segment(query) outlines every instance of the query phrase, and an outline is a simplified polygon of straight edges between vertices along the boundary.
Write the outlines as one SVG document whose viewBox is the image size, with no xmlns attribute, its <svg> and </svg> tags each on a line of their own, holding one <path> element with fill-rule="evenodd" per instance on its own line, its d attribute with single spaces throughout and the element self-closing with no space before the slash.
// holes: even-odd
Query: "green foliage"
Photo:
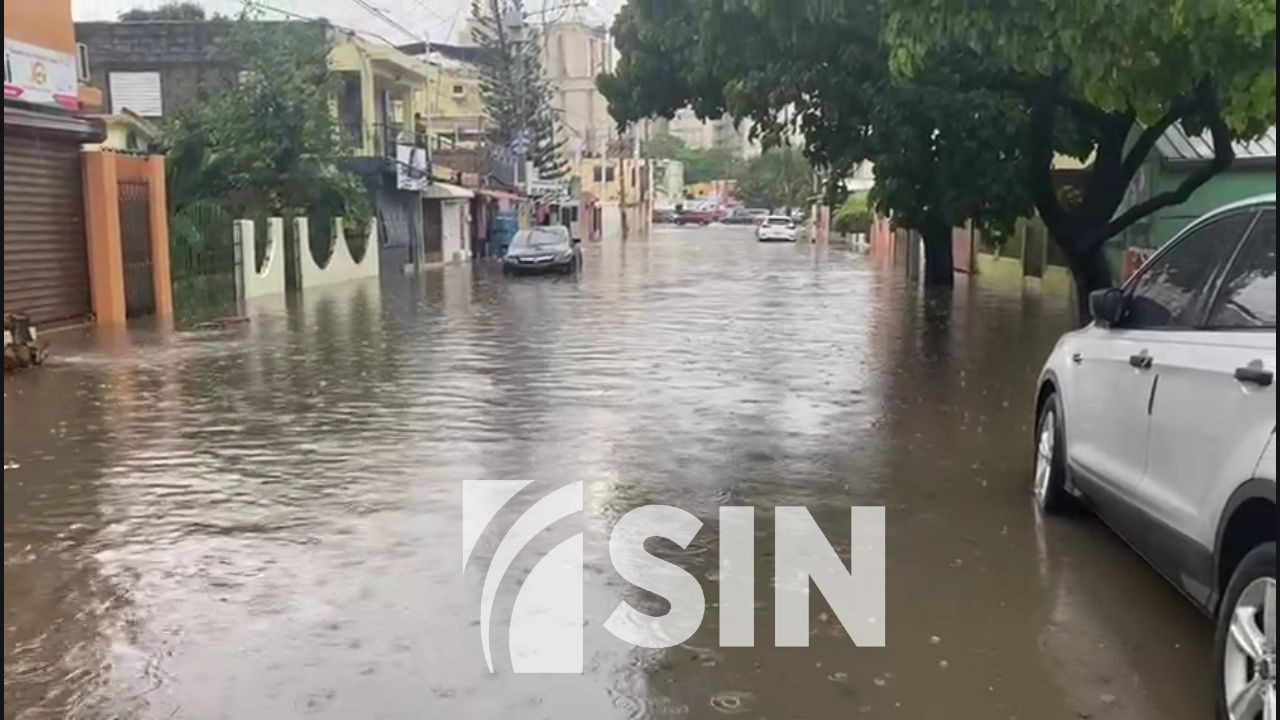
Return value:
<svg viewBox="0 0 1280 720">
<path fill-rule="evenodd" d="M 864 193 L 855 193 L 849 195 L 832 216 L 832 227 L 836 232 L 846 234 L 850 233 L 867 232 L 870 226 L 874 216 L 868 196 Z"/>
<path fill-rule="evenodd" d="M 1223 116 L 1238 136 L 1256 136 L 1276 121 L 1276 0 L 1206 0 L 1172 3 L 1164 0 L 917 0 L 890 0 L 887 32 L 895 71 L 911 74 L 958 43 L 973 49 L 1000 70 L 1028 77 L 1062 76 L 1067 94 L 1105 111 L 1132 111 L 1141 126 L 1155 124 L 1180 99 L 1190 95 L 1203 80 L 1210 79 Z"/>
<path fill-rule="evenodd" d="M 803 207 L 814 193 L 812 168 L 801 152 L 791 147 L 781 147 L 768 150 L 744 164 L 737 176 L 739 197 L 746 205 L 791 211 Z"/>
<path fill-rule="evenodd" d="M 598 85 L 609 98 L 614 115 L 622 125 L 652 115 L 670 116 L 685 105 L 708 117 L 723 113 L 750 120 L 766 147 L 781 145 L 797 133 L 804 137 L 804 154 L 830 178 L 842 178 L 864 159 L 875 162 L 877 179 L 876 205 L 902 225 L 921 229 L 982 214 L 1008 224 L 1030 209 L 1030 200 L 1020 181 L 1020 147 L 1027 120 L 1022 108 L 989 91 L 973 91 L 954 81 L 959 71 L 950 65 L 919 78 L 894 78 L 889 72 L 887 51 L 881 44 L 882 7 L 878 0 L 762 0 L 750 3 L 724 3 L 717 0 L 693 0 L 683 3 L 628 3 L 617 17 L 613 30 L 622 55 L 614 74 L 599 78 Z M 969 60 L 959 67 L 976 67 Z"/>
<path fill-rule="evenodd" d="M 197 2 L 176 0 L 159 5 L 156 9 L 135 8 L 121 12 L 117 18 L 121 21 L 140 21 L 163 20 L 197 21 L 206 19 L 205 9 Z M 221 19 L 224 17 L 216 14 L 214 19 Z"/>
<path fill-rule="evenodd" d="M 263 23 L 244 16 L 236 21 L 227 41 L 232 56 L 240 59 L 239 73 L 222 75 L 205 87 L 199 99 L 177 110 L 167 119 L 163 135 L 169 158 L 169 201 L 175 215 L 193 203 L 214 201 L 247 213 L 265 212 L 280 215 L 300 208 L 349 217 L 355 223 L 367 222 L 370 212 L 362 184 L 355 176 L 337 169 L 333 161 L 344 152 L 330 105 L 336 93 L 335 77 L 327 65 L 328 45 L 322 41 L 324 27 L 309 23 Z"/>
<path fill-rule="evenodd" d="M 949 252 L 941 239 L 951 223 L 972 219 L 998 232 L 1035 207 L 1076 274 L 1077 284 L 1086 291 L 1106 280 L 1098 271 L 1104 241 L 1153 212 L 1180 202 L 1232 162 L 1231 140 L 1259 134 L 1276 121 L 1275 0 L 1209 0 L 1169 3 L 1165 0 L 756 0 L 749 2 L 645 0 L 624 5 L 613 27 L 621 58 L 614 73 L 597 79 L 621 125 L 691 107 L 701 116 L 750 118 L 766 146 L 779 144 L 796 131 L 804 137 L 806 155 L 831 178 L 841 177 L 859 161 L 873 160 L 878 178 L 872 201 L 902 225 L 923 231 L 927 248 Z M 1145 199 L 1129 197 L 1128 187 L 1162 134 L 1176 122 L 1194 134 L 1206 129 L 1216 157 L 1192 171 L 1179 187 Z M 1092 160 L 1079 193 L 1060 198 L 1052 163 L 1057 153 Z"/>
<path fill-rule="evenodd" d="M 522 137 L 527 144 L 527 159 L 533 162 L 541 178 L 553 179 L 565 176 L 570 169 L 562 151 L 565 143 L 560 122 L 551 105 L 551 92 L 542 68 L 541 43 L 536 31 L 524 19 L 523 0 L 472 0 L 473 39 L 480 48 L 480 80 L 482 97 L 493 128 L 489 141 L 497 147 L 512 150 Z M 519 19 L 518 27 L 509 26 L 508 21 L 513 18 Z"/>
</svg>

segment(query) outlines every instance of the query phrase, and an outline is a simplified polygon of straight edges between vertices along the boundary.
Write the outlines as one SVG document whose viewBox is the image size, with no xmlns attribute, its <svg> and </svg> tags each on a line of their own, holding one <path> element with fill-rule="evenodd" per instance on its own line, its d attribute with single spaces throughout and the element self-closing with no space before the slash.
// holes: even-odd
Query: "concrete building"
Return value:
<svg viewBox="0 0 1280 720">
<path fill-rule="evenodd" d="M 693 110 L 686 108 L 676 112 L 672 119 L 660 118 L 652 121 L 650 133 L 655 134 L 669 134 L 682 140 L 687 147 L 700 150 L 723 149 L 742 159 L 748 159 L 759 155 L 761 151 L 760 145 L 750 139 L 750 122 L 745 121 L 736 126 L 731 118 L 727 117 L 711 120 L 702 120 L 697 117 Z"/>
<path fill-rule="evenodd" d="M 616 125 L 610 114 L 607 99 L 596 87 L 595 80 L 599 74 L 612 71 L 615 64 L 615 52 L 606 27 L 590 21 L 577 9 L 572 9 L 565 18 L 540 26 L 540 37 L 543 44 L 543 60 L 544 72 L 552 90 L 552 106 L 559 114 L 567 134 L 565 152 L 571 156 L 594 156 L 605 152 L 609 143 L 618 137 Z"/>
<path fill-rule="evenodd" d="M 83 144 L 107 141 L 106 123 L 101 118 L 84 114 L 102 108 L 102 92 L 88 84 L 91 55 L 84 46 L 77 44 L 69 0 L 11 0 L 4 5 L 5 92 L 4 109 L 4 312 L 24 314 L 39 325 L 75 323 L 92 318 L 103 324 L 122 323 L 129 318 L 152 314 L 167 319 L 172 313 L 164 157 L 84 149 Z"/>
</svg>

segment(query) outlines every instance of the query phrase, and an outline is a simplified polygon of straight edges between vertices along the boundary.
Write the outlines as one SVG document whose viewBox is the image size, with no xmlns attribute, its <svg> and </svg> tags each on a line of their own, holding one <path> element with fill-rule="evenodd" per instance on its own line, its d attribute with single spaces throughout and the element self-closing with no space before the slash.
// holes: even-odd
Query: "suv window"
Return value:
<svg viewBox="0 0 1280 720">
<path fill-rule="evenodd" d="M 1262 213 L 1226 276 L 1210 317 L 1209 326 L 1216 329 L 1276 328 L 1276 214 L 1273 208 Z"/>
<path fill-rule="evenodd" d="M 1254 216 L 1254 210 L 1248 210 L 1213 219 L 1190 232 L 1152 262 L 1131 286 L 1129 306 L 1122 324 L 1126 328 L 1177 328 L 1194 327 L 1201 316 L 1207 288 L 1222 267 L 1228 261 Z"/>
</svg>

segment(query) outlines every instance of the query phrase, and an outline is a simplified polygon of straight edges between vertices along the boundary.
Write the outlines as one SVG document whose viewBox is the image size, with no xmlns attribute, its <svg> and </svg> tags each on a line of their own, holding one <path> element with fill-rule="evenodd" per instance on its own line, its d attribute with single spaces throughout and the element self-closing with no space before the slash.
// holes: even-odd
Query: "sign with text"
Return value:
<svg viewBox="0 0 1280 720">
<path fill-rule="evenodd" d="M 53 105 L 69 110 L 80 110 L 77 86 L 76 56 L 5 38 L 4 43 L 5 76 L 3 97 L 35 104 Z"/>
<path fill-rule="evenodd" d="M 415 145 L 403 144 L 397 144 L 396 151 L 397 188 L 402 191 L 421 192 L 425 190 L 429 184 L 430 177 L 426 150 Z"/>
</svg>

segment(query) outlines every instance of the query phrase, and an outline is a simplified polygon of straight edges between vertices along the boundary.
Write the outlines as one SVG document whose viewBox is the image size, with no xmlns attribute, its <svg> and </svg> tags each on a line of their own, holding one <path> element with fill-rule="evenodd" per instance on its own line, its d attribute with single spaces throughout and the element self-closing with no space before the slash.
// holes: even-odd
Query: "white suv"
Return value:
<svg viewBox="0 0 1280 720">
<path fill-rule="evenodd" d="M 1060 511 L 1082 499 L 1181 591 L 1217 619 L 1214 672 L 1218 717 L 1224 720 L 1272 720 L 1276 719 L 1276 391 L 1276 202 L 1274 194 L 1225 207 L 1195 222 L 1166 245 L 1122 287 L 1094 292 L 1088 300 L 1093 323 L 1060 339 L 1041 376 L 1036 409 L 1035 498 L 1044 512 Z"/>
</svg>

